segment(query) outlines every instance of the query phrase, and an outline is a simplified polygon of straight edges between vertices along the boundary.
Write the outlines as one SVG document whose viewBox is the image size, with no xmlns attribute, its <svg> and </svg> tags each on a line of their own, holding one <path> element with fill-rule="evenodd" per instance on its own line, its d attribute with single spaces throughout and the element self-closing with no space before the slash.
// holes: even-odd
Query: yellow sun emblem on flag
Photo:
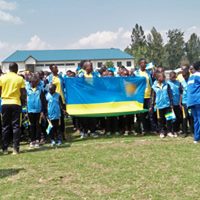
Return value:
<svg viewBox="0 0 200 200">
<path fill-rule="evenodd" d="M 127 96 L 131 96 L 135 93 L 137 88 L 135 84 L 129 83 L 126 82 L 125 85 L 126 92 Z"/>
</svg>

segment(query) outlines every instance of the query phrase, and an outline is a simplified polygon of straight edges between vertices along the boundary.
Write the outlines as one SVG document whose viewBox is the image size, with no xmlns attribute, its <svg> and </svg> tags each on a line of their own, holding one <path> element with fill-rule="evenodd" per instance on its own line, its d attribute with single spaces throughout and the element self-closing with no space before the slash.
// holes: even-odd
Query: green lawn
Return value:
<svg viewBox="0 0 200 200">
<path fill-rule="evenodd" d="M 55 149 L 46 145 L 38 151 L 29 150 L 28 145 L 22 145 L 22 153 L 16 156 L 10 155 L 4 156 L 0 154 L 0 200 L 9 199 L 21 200 L 26 199 L 68 199 L 72 200 L 87 199 L 95 200 L 118 199 L 124 200 L 128 199 L 144 200 L 148 199 L 177 200 L 200 199 L 200 145 L 193 144 L 191 136 L 185 139 L 179 138 L 169 138 L 161 139 L 156 136 L 146 136 L 142 137 L 120 137 L 93 139 L 80 141 L 76 139 L 70 144 L 64 144 L 61 148 Z"/>
</svg>

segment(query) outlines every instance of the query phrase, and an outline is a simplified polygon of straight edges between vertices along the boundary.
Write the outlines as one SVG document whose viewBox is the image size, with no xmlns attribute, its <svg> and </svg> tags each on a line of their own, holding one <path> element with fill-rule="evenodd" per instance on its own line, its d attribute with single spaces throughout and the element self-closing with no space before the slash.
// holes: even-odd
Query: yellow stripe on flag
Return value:
<svg viewBox="0 0 200 200">
<path fill-rule="evenodd" d="M 143 110 L 143 104 L 136 101 L 128 101 L 126 102 L 111 102 L 107 103 L 89 104 L 70 104 L 66 106 L 67 111 L 69 115 L 80 115 L 95 114 L 114 113 L 128 112 L 132 112 L 136 111 Z"/>
</svg>

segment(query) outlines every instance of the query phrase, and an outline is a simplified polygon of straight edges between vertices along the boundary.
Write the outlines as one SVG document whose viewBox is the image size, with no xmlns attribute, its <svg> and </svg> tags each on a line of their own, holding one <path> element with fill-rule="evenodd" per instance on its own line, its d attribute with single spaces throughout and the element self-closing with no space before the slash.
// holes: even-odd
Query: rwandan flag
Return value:
<svg viewBox="0 0 200 200">
<path fill-rule="evenodd" d="M 115 116 L 131 114 L 136 113 L 144 112 L 147 110 L 143 110 L 144 93 L 146 86 L 146 79 L 143 77 L 104 77 L 82 78 L 65 78 L 65 86 L 66 90 L 65 95 L 67 103 L 67 112 L 72 116 L 96 117 L 105 116 Z"/>
</svg>

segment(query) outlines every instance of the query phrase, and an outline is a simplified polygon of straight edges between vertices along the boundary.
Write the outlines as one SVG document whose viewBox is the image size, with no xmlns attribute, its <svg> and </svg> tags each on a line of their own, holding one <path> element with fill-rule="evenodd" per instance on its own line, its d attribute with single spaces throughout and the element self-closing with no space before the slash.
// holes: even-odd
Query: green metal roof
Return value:
<svg viewBox="0 0 200 200">
<path fill-rule="evenodd" d="M 133 57 L 128 54 L 120 49 L 111 48 L 109 49 L 83 49 L 63 50 L 19 50 L 15 52 L 3 61 L 3 63 L 8 62 L 24 62 L 30 57 L 34 58 L 35 60 L 39 62 L 58 61 L 71 61 L 92 60 L 100 60 L 121 59 L 133 59 Z"/>
</svg>

